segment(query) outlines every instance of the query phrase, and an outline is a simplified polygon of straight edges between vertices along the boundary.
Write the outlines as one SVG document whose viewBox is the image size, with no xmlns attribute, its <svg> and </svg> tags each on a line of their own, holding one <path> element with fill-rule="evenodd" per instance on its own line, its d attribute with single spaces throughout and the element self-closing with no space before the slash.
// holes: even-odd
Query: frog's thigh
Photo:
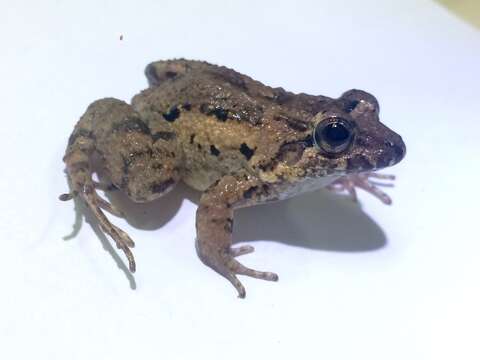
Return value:
<svg viewBox="0 0 480 360">
<path fill-rule="evenodd" d="M 196 219 L 197 239 L 196 243 L 198 255 L 204 263 L 228 279 L 238 291 L 240 297 L 245 297 L 245 290 L 235 274 L 245 275 L 266 280 L 275 281 L 279 278 L 275 273 L 257 271 L 244 266 L 234 258 L 253 251 L 253 246 L 242 246 L 238 248 L 231 248 L 232 240 L 233 212 L 235 208 L 256 204 L 256 197 L 262 197 L 266 188 L 262 186 L 259 181 L 244 174 L 226 175 L 207 190 L 201 197 Z"/>
<path fill-rule="evenodd" d="M 172 189 L 180 177 L 179 172 L 180 155 L 175 134 L 167 123 L 161 126 L 156 126 L 154 131 L 143 121 L 138 113 L 133 113 L 132 115 L 114 124 L 97 139 L 97 149 L 102 158 L 111 182 L 117 187 L 122 190 L 135 202 L 144 202 L 154 200 Z"/>
</svg>

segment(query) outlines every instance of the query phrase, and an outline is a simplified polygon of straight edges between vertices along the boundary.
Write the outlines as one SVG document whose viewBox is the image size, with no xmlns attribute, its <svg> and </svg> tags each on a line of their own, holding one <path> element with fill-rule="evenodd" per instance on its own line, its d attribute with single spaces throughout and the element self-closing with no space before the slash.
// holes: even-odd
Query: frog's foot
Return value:
<svg viewBox="0 0 480 360">
<path fill-rule="evenodd" d="M 247 267 L 243 265 L 235 259 L 231 251 L 230 258 L 227 254 L 224 270 L 221 274 L 227 278 L 237 290 L 239 298 L 245 298 L 246 294 L 245 288 L 241 283 L 236 276 L 236 274 L 241 275 L 249 276 L 254 278 L 259 279 L 270 281 L 278 281 L 278 275 L 272 272 L 258 271 Z M 234 251 L 240 249 L 231 249 Z M 235 256 L 241 255 L 240 253 Z"/>
<path fill-rule="evenodd" d="M 132 273 L 136 271 L 136 266 L 134 258 L 130 248 L 134 247 L 135 244 L 128 234 L 110 222 L 101 209 L 104 209 L 115 215 L 121 216 L 123 214 L 112 205 L 98 195 L 95 190 L 95 186 L 92 180 L 88 180 L 80 191 L 77 190 L 67 194 L 63 194 L 60 196 L 60 200 L 65 201 L 69 200 L 79 195 L 85 202 L 97 220 L 103 232 L 107 234 L 115 241 L 117 248 L 123 251 L 129 263 L 129 268 Z"/>
<path fill-rule="evenodd" d="M 255 204 L 257 196 L 263 196 L 261 184 L 256 178 L 248 177 L 245 172 L 240 173 L 227 175 L 211 186 L 202 196 L 197 210 L 196 223 L 197 233 L 196 246 L 197 252 L 202 262 L 229 280 L 236 289 L 240 298 L 244 298 L 246 294 L 245 288 L 238 279 L 236 275 L 244 275 L 259 279 L 271 281 L 277 281 L 278 277 L 276 273 L 253 270 L 236 261 L 236 257 L 254 252 L 254 247 L 247 245 L 232 247 L 233 215 L 233 209 Z"/>
<path fill-rule="evenodd" d="M 204 249 L 199 248 L 197 242 L 197 247 L 199 255 L 202 261 L 227 279 L 237 289 L 239 298 L 245 298 L 246 294 L 245 288 L 235 275 L 244 275 L 259 279 L 270 281 L 278 281 L 278 275 L 274 273 L 254 270 L 243 265 L 234 258 L 236 257 L 250 253 L 252 253 L 255 249 L 251 246 L 247 245 L 229 249 L 229 250 L 217 252 L 218 251 L 210 252 L 203 251 Z"/>
<path fill-rule="evenodd" d="M 392 202 L 391 198 L 378 187 L 392 187 L 393 183 L 389 182 L 385 183 L 374 181 L 377 180 L 386 180 L 391 181 L 395 180 L 395 176 L 393 175 L 380 174 L 373 172 L 364 173 L 354 174 L 341 177 L 327 187 L 329 190 L 340 193 L 347 192 L 353 201 L 357 201 L 356 187 L 360 188 L 373 195 L 385 204 L 390 205 Z"/>
<path fill-rule="evenodd" d="M 101 229 L 115 241 L 117 248 L 123 251 L 129 263 L 129 268 L 132 273 L 136 271 L 136 266 L 134 258 L 130 248 L 135 246 L 133 241 L 128 234 L 110 222 L 101 209 L 101 207 L 106 208 L 110 211 L 117 211 L 107 202 L 99 197 L 94 188 L 93 183 L 88 183 L 84 187 L 84 191 L 80 194 L 87 204 L 100 224 Z"/>
</svg>

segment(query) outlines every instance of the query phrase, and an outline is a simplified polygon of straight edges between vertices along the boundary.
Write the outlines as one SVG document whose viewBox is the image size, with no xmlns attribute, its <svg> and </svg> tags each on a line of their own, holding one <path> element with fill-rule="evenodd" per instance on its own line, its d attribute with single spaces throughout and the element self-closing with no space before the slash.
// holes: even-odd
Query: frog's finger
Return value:
<svg viewBox="0 0 480 360">
<path fill-rule="evenodd" d="M 135 246 L 135 244 L 128 234 L 116 226 L 112 224 L 111 226 L 112 226 L 122 239 L 123 241 L 127 246 L 131 248 Z"/>
<path fill-rule="evenodd" d="M 383 183 L 375 181 L 369 181 L 369 183 L 375 186 L 385 187 L 389 187 L 390 188 L 396 186 L 392 183 Z"/>
<path fill-rule="evenodd" d="M 392 181 L 396 179 L 396 176 L 391 174 L 382 174 L 374 172 L 370 172 L 367 177 L 370 178 L 382 179 L 387 180 L 392 180 Z"/>
<path fill-rule="evenodd" d="M 386 187 L 393 187 L 394 184 L 371 181 L 370 178 L 389 180 L 393 180 L 396 178 L 392 175 L 380 174 L 372 173 L 355 174 L 342 177 L 327 187 L 330 190 L 337 192 L 347 191 L 352 199 L 355 203 L 357 200 L 356 187 L 360 188 L 371 194 L 387 205 L 391 205 L 392 201 L 390 197 L 386 193 L 379 189 L 379 186 Z"/>
<path fill-rule="evenodd" d="M 233 257 L 237 257 L 240 256 L 254 252 L 254 247 L 249 245 L 245 245 L 234 248 L 232 248 L 230 249 L 230 253 Z"/>
<path fill-rule="evenodd" d="M 226 279 L 230 281 L 233 286 L 234 286 L 238 293 L 238 297 L 241 298 L 245 298 L 246 295 L 246 291 L 243 285 L 242 284 L 235 275 L 236 274 L 230 273 L 224 273 L 226 274 L 222 274 Z"/>
<path fill-rule="evenodd" d="M 278 281 L 278 276 L 276 273 L 270 272 L 259 271 L 248 268 L 237 262 L 236 263 L 236 270 L 235 268 L 236 273 L 240 275 L 244 275 L 259 279 L 270 281 Z"/>
<path fill-rule="evenodd" d="M 255 278 L 270 281 L 278 281 L 278 275 L 271 272 L 267 272 L 257 271 L 244 266 L 233 258 L 229 259 L 225 259 L 225 263 L 224 266 L 217 267 L 216 270 L 228 280 L 231 282 L 238 292 L 238 298 L 245 298 L 246 292 L 244 287 L 235 274 L 249 276 Z"/>
<path fill-rule="evenodd" d="M 112 204 L 108 202 L 102 198 L 100 196 L 96 195 L 96 201 L 98 205 L 99 206 L 105 210 L 116 216 L 121 217 L 125 216 L 124 215 L 123 212 L 122 212 L 119 210 Z"/>
<path fill-rule="evenodd" d="M 385 204 L 387 205 L 391 205 L 392 201 L 390 197 L 376 186 L 370 182 L 369 181 L 365 181 L 363 182 L 359 182 L 355 185 L 364 190 L 376 197 Z"/>
</svg>

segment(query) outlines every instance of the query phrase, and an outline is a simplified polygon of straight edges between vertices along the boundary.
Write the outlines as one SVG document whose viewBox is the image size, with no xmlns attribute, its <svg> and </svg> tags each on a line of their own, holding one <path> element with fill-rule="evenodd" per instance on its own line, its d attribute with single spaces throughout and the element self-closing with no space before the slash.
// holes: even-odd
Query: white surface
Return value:
<svg viewBox="0 0 480 360">
<path fill-rule="evenodd" d="M 292 359 L 479 359 L 480 253 L 478 194 L 480 153 L 479 130 L 480 34 L 431 1 L 391 1 L 213 1 L 176 1 L 84 1 L 2 2 L 0 17 L 1 64 L 0 68 L 1 132 L 0 220 L 2 291 L 0 298 L 0 357 L 4 359 Z M 242 210 L 236 222 L 235 239 L 253 241 L 257 252 L 241 258 L 246 265 L 279 273 L 278 284 L 243 278 L 248 298 L 240 300 L 229 283 L 198 261 L 194 248 L 194 206 L 191 192 L 181 188 L 154 205 L 137 209 L 136 227 L 116 218 L 111 219 L 134 237 L 138 271 L 134 279 L 117 266 L 123 255 L 112 257 L 87 223 L 71 241 L 61 240 L 71 232 L 75 215 L 72 203 L 60 203 L 56 197 L 67 189 L 61 159 L 71 129 L 88 104 L 99 97 L 112 96 L 127 100 L 147 85 L 142 70 L 149 61 L 176 57 L 203 59 L 235 68 L 268 84 L 295 91 L 336 96 L 353 87 L 368 90 L 380 98 L 382 120 L 404 137 L 408 150 L 406 159 L 390 171 L 398 176 L 397 186 L 389 191 L 395 202 L 390 208 L 361 193 L 362 211 L 346 200 L 323 193 L 311 194 L 278 204 Z"/>
</svg>

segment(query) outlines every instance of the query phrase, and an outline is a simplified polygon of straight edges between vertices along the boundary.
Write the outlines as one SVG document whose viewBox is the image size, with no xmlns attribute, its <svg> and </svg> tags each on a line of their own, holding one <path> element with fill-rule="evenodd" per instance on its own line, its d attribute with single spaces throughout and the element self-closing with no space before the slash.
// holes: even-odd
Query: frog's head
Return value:
<svg viewBox="0 0 480 360">
<path fill-rule="evenodd" d="M 325 110 L 317 114 L 313 119 L 312 137 L 317 152 L 315 156 L 321 167 L 327 167 L 335 174 L 344 174 L 377 170 L 396 164 L 405 156 L 406 148 L 402 138 L 379 121 L 379 104 L 375 97 L 368 93 L 360 90 L 349 90 L 338 99 L 332 100 Z"/>
</svg>

